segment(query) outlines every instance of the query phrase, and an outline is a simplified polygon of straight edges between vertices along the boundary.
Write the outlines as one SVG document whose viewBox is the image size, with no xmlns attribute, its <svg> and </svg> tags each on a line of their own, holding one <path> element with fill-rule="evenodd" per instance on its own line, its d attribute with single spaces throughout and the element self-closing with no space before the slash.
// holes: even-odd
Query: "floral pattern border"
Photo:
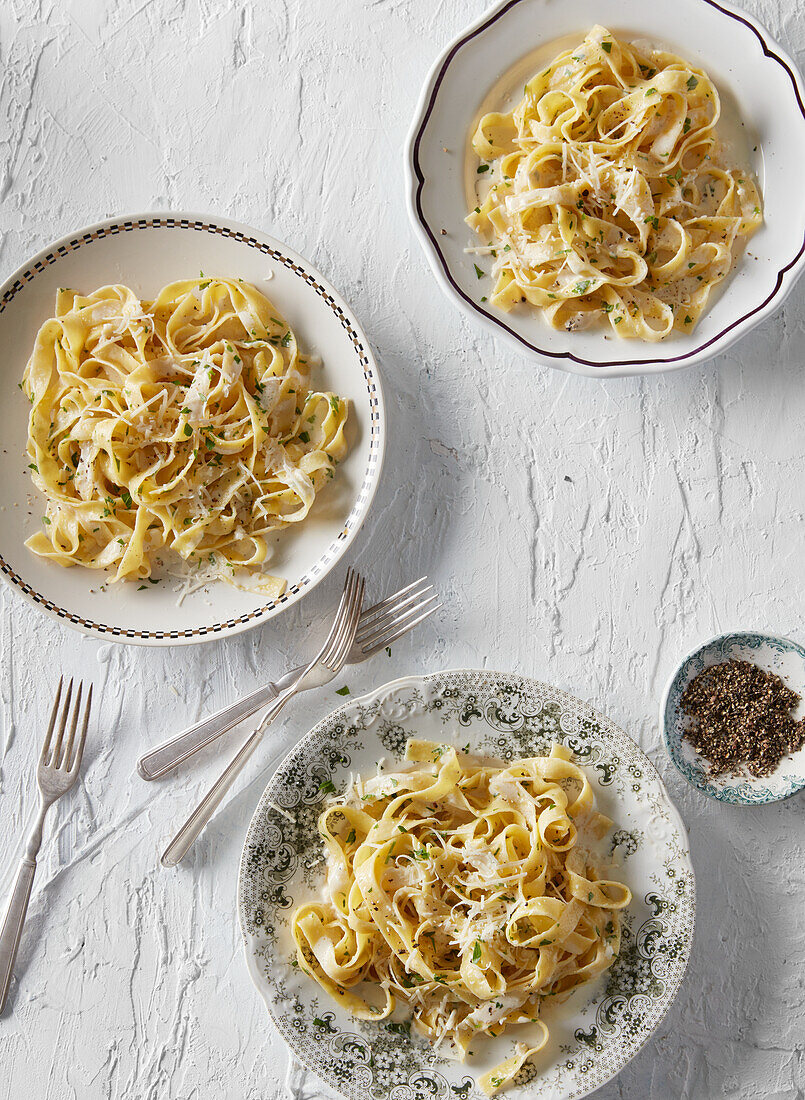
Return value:
<svg viewBox="0 0 805 1100">
<path fill-rule="evenodd" d="M 584 1012 L 584 1021 L 547 1070 L 535 1060 L 524 1065 L 514 1084 L 525 1087 L 537 1081 L 554 1100 L 577 1100 L 615 1075 L 645 1043 L 669 1007 L 684 976 L 692 941 L 696 889 L 684 828 L 652 764 L 628 736 L 586 704 L 546 684 L 512 675 L 481 671 L 454 671 L 398 681 L 341 707 L 322 722 L 288 754 L 267 787 L 247 834 L 239 877 L 239 910 L 249 968 L 276 1026 L 300 1060 L 347 1100 L 483 1100 L 470 1064 L 458 1066 L 413 1033 L 407 1022 L 360 1023 L 340 1012 L 312 983 L 300 989 L 278 978 L 282 968 L 293 968 L 287 924 L 300 895 L 313 893 L 324 869 L 316 823 L 322 805 L 321 784 L 341 783 L 363 751 L 400 759 L 412 721 L 436 723 L 446 737 L 455 732 L 459 746 L 469 740 L 474 750 L 506 760 L 541 753 L 553 739 L 564 742 L 605 792 L 635 808 L 641 827 L 616 829 L 610 842 L 625 864 L 648 843 L 663 852 L 663 862 L 653 866 L 649 885 L 624 922 L 623 947 L 602 991 Z M 525 1095 L 518 1087 L 506 1095 Z"/>
</svg>

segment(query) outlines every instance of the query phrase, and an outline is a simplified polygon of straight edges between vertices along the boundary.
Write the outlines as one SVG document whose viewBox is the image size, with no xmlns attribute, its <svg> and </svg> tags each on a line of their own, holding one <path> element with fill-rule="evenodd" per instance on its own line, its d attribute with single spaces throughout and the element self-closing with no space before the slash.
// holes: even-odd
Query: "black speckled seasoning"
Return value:
<svg viewBox="0 0 805 1100">
<path fill-rule="evenodd" d="M 766 777 L 773 773 L 784 758 L 795 752 L 805 744 L 805 720 L 795 721 L 791 713 L 800 701 L 800 696 L 785 684 L 781 678 L 748 661 L 732 660 L 706 668 L 692 679 L 682 695 L 680 709 L 692 721 L 683 736 L 708 763 L 710 775 L 739 774 L 745 769 L 754 777 Z"/>
</svg>

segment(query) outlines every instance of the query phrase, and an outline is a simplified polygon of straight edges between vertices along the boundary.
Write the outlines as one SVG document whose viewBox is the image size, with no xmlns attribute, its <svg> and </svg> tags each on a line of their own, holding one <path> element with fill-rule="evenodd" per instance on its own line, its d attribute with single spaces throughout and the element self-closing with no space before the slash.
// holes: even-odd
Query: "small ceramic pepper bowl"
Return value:
<svg viewBox="0 0 805 1100">
<path fill-rule="evenodd" d="M 660 705 L 660 723 L 666 748 L 676 768 L 694 787 L 709 796 L 733 804 L 757 806 L 787 798 L 805 788 L 805 748 L 782 760 L 776 771 L 768 777 L 756 778 L 749 775 L 709 777 L 707 764 L 683 737 L 686 722 L 680 707 L 682 695 L 690 680 L 705 668 L 732 659 L 749 661 L 780 676 L 786 684 L 804 698 L 793 717 L 800 718 L 805 714 L 805 648 L 790 639 L 750 632 L 736 632 L 717 636 L 701 644 L 683 660 L 669 680 Z"/>
</svg>

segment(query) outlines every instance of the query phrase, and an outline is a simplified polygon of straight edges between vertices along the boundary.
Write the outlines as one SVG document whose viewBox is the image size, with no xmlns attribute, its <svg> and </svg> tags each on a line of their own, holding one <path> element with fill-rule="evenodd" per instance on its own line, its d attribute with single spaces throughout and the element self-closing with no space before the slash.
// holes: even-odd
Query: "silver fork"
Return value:
<svg viewBox="0 0 805 1100">
<path fill-rule="evenodd" d="M 355 638 L 359 624 L 364 590 L 364 579 L 350 568 L 348 572 L 338 610 L 330 632 L 320 651 L 302 670 L 296 681 L 279 694 L 257 727 L 182 826 L 161 856 L 162 866 L 169 867 L 177 865 L 186 854 L 217 808 L 261 740 L 264 729 L 279 713 L 287 702 L 297 691 L 299 682 L 318 665 L 322 664 L 335 675 L 343 665 Z"/>
<path fill-rule="evenodd" d="M 272 683 L 266 685 L 190 727 L 142 756 L 137 764 L 138 775 L 148 781 L 159 778 L 209 744 L 243 720 L 270 703 L 295 682 L 299 691 L 326 685 L 337 675 L 323 664 L 318 664 L 306 674 L 304 665 L 294 668 Z M 428 583 L 427 577 L 422 577 L 362 613 L 357 634 L 344 664 L 357 664 L 389 646 L 436 611 L 441 605 L 433 586 Z"/>
<path fill-rule="evenodd" d="M 63 677 L 59 684 L 37 770 L 37 782 L 40 794 L 40 810 L 35 823 L 30 832 L 11 894 L 0 934 L 0 1013 L 5 1006 L 35 874 L 37 857 L 42 841 L 44 819 L 50 806 L 73 787 L 78 776 L 83 753 L 92 699 L 92 687 L 90 686 L 83 713 L 83 722 L 76 742 L 76 735 L 81 707 L 83 684 L 79 682 L 66 743 L 63 738 L 68 721 L 73 690 L 73 679 L 69 683 L 61 714 L 56 737 L 51 750 L 52 736 L 57 720 L 63 685 Z"/>
</svg>

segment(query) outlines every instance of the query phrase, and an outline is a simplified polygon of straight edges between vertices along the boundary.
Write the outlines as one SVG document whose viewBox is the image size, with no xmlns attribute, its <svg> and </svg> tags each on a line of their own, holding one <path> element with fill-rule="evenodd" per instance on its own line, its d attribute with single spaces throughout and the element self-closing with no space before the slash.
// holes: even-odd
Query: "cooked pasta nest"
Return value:
<svg viewBox="0 0 805 1100">
<path fill-rule="evenodd" d="M 596 25 L 578 47 L 563 52 L 526 83 L 522 99 L 510 113 L 486 113 L 472 136 L 472 150 L 480 161 L 475 171 L 477 204 L 465 220 L 487 243 L 467 251 L 493 257 L 491 304 L 507 312 L 523 302 L 540 309 L 553 329 L 575 330 L 605 323 L 616 336 L 658 341 L 674 331 L 692 332 L 716 287 L 730 272 L 745 240 L 763 223 L 758 186 L 748 173 L 731 164 L 715 129 L 722 111 L 718 91 L 705 72 L 671 53 L 625 42 Z"/>
<path fill-rule="evenodd" d="M 619 912 L 631 902 L 631 893 L 623 883 L 602 877 L 591 848 L 613 824 L 596 810 L 591 784 L 563 746 L 554 743 L 548 755 L 496 767 L 447 745 L 410 739 L 405 756 L 414 766 L 351 782 L 345 794 L 330 801 L 318 820 L 327 855 L 327 877 L 323 898 L 297 907 L 292 922 L 298 965 L 350 1013 L 363 1020 L 388 1018 L 399 1001 L 412 1013 L 416 1028 L 434 1042 L 447 1042 L 461 1061 L 479 1035 L 500 1036 L 508 1027 L 524 1023 L 528 1041 L 518 1042 L 513 1053 L 478 1081 L 490 1096 L 509 1083 L 527 1058 L 545 1046 L 549 1032 L 541 1018 L 542 1006 L 560 1001 L 578 987 L 603 973 L 617 957 L 620 945 Z M 367 991 L 379 986 L 382 1004 Z"/>
<path fill-rule="evenodd" d="M 54 316 L 41 325 L 21 386 L 31 401 L 27 446 L 33 482 L 47 499 L 44 527 L 26 542 L 33 552 L 61 564 L 108 570 L 112 580 L 148 578 L 167 552 L 206 579 L 220 577 L 272 597 L 281 594 L 286 582 L 266 571 L 274 531 L 304 521 L 316 497 L 346 453 L 347 402 L 333 393 L 310 390 L 311 360 L 301 353 L 291 327 L 267 298 L 241 280 L 202 278 L 170 283 L 151 301 L 142 301 L 125 285 L 104 286 L 85 296 L 67 289 L 58 292 Z"/>
</svg>

